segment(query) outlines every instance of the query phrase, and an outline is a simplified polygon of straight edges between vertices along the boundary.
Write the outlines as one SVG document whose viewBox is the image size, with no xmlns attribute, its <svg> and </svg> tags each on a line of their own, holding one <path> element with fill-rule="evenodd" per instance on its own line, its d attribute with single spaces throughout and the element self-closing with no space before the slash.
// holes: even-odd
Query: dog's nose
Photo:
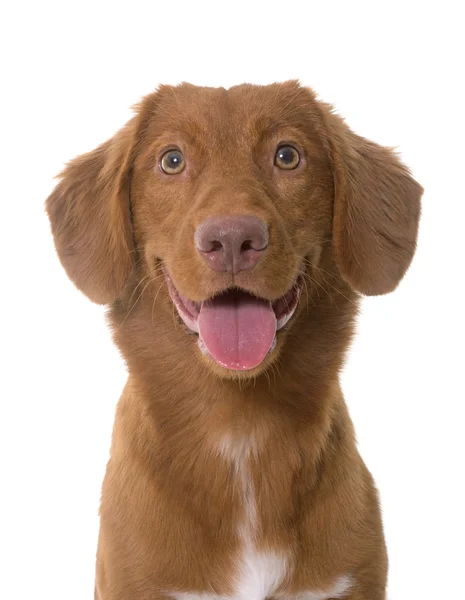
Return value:
<svg viewBox="0 0 465 600">
<path fill-rule="evenodd" d="M 241 271 L 253 268 L 262 256 L 268 244 L 268 229 L 265 223 L 257 217 L 244 215 L 222 217 L 212 217 L 207 219 L 198 226 L 195 232 L 195 245 L 200 255 L 212 269 L 235 274 Z"/>
</svg>

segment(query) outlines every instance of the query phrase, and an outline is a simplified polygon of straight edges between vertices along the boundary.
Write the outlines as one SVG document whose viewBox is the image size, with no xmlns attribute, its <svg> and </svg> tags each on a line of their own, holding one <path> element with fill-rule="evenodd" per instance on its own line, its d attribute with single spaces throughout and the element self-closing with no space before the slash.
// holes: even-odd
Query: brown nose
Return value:
<svg viewBox="0 0 465 600">
<path fill-rule="evenodd" d="M 265 223 L 257 217 L 244 215 L 217 217 L 208 218 L 198 226 L 195 232 L 195 244 L 200 255 L 212 269 L 235 274 L 241 271 L 253 268 L 262 256 L 268 244 L 268 229 Z"/>
</svg>

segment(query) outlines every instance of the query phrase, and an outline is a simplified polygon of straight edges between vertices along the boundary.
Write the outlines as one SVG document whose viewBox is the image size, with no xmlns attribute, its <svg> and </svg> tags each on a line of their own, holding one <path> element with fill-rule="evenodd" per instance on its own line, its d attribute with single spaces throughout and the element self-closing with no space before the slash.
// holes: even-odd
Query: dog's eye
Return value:
<svg viewBox="0 0 465 600">
<path fill-rule="evenodd" d="M 173 175 L 181 173 L 185 167 L 185 162 L 184 158 L 182 154 L 179 150 L 169 150 L 163 154 L 160 164 L 161 168 L 166 174 Z"/>
<path fill-rule="evenodd" d="M 295 169 L 299 165 L 300 161 L 300 155 L 298 151 L 292 146 L 280 146 L 276 153 L 274 162 L 275 166 L 282 169 L 289 170 Z"/>
</svg>

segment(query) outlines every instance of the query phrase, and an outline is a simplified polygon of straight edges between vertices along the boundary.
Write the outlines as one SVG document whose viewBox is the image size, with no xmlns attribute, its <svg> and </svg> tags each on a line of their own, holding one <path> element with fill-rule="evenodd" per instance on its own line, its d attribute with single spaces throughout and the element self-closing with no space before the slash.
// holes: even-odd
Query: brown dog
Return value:
<svg viewBox="0 0 465 600">
<path fill-rule="evenodd" d="M 58 254 L 70 278 L 93 302 L 111 305 L 109 316 L 116 342 L 128 363 L 129 378 L 117 409 L 110 459 L 103 485 L 95 596 L 101 600 L 213 599 L 262 600 L 325 600 L 331 598 L 382 600 L 385 596 L 387 561 L 376 488 L 356 449 L 352 424 L 339 386 L 339 372 L 352 335 L 359 293 L 373 295 L 392 291 L 404 275 L 414 254 L 422 190 L 391 151 L 359 137 L 310 91 L 290 82 L 262 87 L 247 84 L 226 90 L 190 86 L 162 87 L 141 102 L 133 119 L 107 143 L 69 163 L 46 203 Z"/>
</svg>

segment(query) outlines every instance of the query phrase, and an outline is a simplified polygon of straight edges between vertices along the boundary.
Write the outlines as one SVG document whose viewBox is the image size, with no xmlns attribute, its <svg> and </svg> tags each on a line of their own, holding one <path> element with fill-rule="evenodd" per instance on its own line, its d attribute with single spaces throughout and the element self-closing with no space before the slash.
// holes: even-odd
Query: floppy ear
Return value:
<svg viewBox="0 0 465 600">
<path fill-rule="evenodd" d="M 383 294 L 394 290 L 406 272 L 415 252 L 420 210 L 420 201 L 423 190 L 392 150 L 378 145 L 354 134 L 339 116 L 335 115 L 329 108 L 324 107 L 328 130 L 335 189 L 333 224 L 333 248 L 338 266 L 343 277 L 355 290 L 367 295 Z"/>
<path fill-rule="evenodd" d="M 132 236 L 129 198 L 131 155 L 134 144 L 138 117 L 136 116 L 112 138 L 91 152 L 80 156 L 71 161 L 61 174 L 59 183 L 46 201 L 46 208 L 51 224 L 51 228 L 59 258 L 69 277 L 80 290 L 96 303 L 105 304 L 114 301 L 122 291 L 133 266 L 132 249 Z"/>
</svg>

